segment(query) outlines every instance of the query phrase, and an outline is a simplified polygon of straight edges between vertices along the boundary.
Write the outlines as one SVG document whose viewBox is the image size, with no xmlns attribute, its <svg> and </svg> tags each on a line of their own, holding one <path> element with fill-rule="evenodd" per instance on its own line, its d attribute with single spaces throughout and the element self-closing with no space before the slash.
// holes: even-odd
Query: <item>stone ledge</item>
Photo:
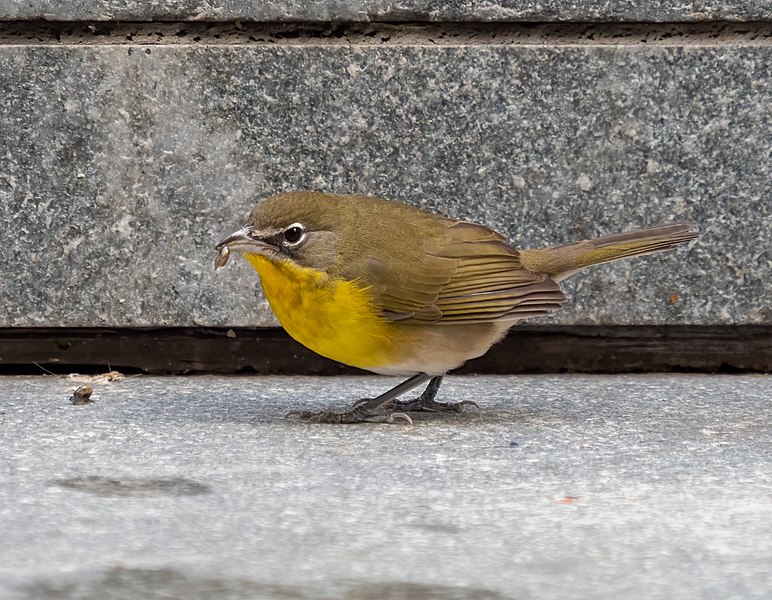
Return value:
<svg viewBox="0 0 772 600">
<path fill-rule="evenodd" d="M 375 48 L 263 47 L 29 47 L 0 47 L 0 234 L 3 238 L 0 290 L 5 301 L 0 327 L 232 326 L 275 325 L 265 302 L 255 300 L 256 276 L 241 260 L 213 274 L 213 244 L 239 224 L 257 199 L 282 190 L 305 188 L 385 196 L 494 226 L 522 247 L 564 242 L 677 219 L 696 220 L 706 233 L 700 242 L 671 254 L 596 269 L 569 282 L 570 303 L 547 324 L 770 324 L 770 250 L 767 243 L 770 215 L 768 141 L 772 101 L 768 48 L 422 47 Z"/>
<path fill-rule="evenodd" d="M 63 3 L 58 0 L 0 0 L 0 20 L 99 21 L 160 21 L 169 20 L 291 22 L 298 21 L 314 22 L 369 21 L 401 22 L 420 21 L 504 22 L 509 21 L 616 21 L 670 22 L 723 20 L 734 21 L 772 20 L 772 1 L 734 0 L 723 2 L 712 0 L 684 3 L 663 2 L 659 0 L 604 0 L 592 3 L 570 0 L 526 2 L 522 0 L 507 0 L 482 3 L 471 0 L 458 0 L 438 2 L 423 0 L 389 0 L 308 2 L 297 0 L 265 2 L 248 2 L 244 0 L 177 0 L 169 2 L 157 2 L 149 0 L 83 0 Z"/>
</svg>

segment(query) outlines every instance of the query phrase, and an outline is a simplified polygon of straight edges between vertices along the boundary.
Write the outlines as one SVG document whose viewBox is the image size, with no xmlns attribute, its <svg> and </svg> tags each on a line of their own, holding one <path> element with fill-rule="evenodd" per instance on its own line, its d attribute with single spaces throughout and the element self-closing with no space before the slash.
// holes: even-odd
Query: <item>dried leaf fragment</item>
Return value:
<svg viewBox="0 0 772 600">
<path fill-rule="evenodd" d="M 83 405 L 95 402 L 91 397 L 93 391 L 93 387 L 89 385 L 84 385 L 79 387 L 78 387 L 70 398 L 71 403 L 75 405 Z"/>
</svg>

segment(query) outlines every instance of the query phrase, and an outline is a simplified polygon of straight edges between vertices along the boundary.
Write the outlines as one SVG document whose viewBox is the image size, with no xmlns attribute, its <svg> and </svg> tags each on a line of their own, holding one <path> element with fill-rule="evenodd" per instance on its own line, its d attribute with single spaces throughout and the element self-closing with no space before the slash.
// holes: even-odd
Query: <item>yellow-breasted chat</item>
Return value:
<svg viewBox="0 0 772 600">
<path fill-rule="evenodd" d="M 699 237 L 692 223 L 676 223 L 543 249 L 519 250 L 510 246 L 504 236 L 482 225 L 448 218 L 382 198 L 302 191 L 277 194 L 259 203 L 250 214 L 246 226 L 219 242 L 217 266 L 224 266 L 232 250 L 241 253 L 258 273 L 266 297 L 279 322 L 296 341 L 327 358 L 377 373 L 410 377 L 406 381 L 374 399 L 361 400 L 345 411 L 298 412 L 299 417 L 326 423 L 389 422 L 415 410 L 459 411 L 472 402 L 444 403 L 434 400 L 445 373 L 486 352 L 520 319 L 545 315 L 561 307 L 566 298 L 558 283 L 584 268 L 601 263 L 663 251 Z M 415 400 L 400 400 L 400 396 L 429 381 L 427 389 Z"/>
</svg>

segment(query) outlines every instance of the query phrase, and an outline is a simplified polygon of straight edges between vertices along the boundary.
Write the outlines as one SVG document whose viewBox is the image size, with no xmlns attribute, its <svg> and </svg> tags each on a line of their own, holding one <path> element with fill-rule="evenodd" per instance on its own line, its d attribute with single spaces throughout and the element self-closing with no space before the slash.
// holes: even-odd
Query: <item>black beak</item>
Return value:
<svg viewBox="0 0 772 600">
<path fill-rule="evenodd" d="M 224 247 L 254 245 L 257 244 L 263 245 L 251 236 L 254 231 L 254 226 L 248 225 L 243 228 L 231 234 L 222 240 L 216 245 L 215 249 L 219 251 Z"/>
<path fill-rule="evenodd" d="M 243 228 L 231 234 L 219 242 L 215 248 L 218 253 L 215 263 L 215 269 L 225 266 L 228 261 L 231 251 L 240 252 L 244 254 L 260 254 L 264 255 L 269 254 L 276 249 L 268 243 L 256 237 L 253 225 L 248 225 Z"/>
</svg>

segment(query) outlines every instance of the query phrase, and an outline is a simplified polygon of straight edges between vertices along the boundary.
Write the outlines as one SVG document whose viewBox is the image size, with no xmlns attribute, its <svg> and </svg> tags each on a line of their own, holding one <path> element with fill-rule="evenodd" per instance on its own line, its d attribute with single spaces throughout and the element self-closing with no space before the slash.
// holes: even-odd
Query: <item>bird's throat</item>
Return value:
<svg viewBox="0 0 772 600">
<path fill-rule="evenodd" d="M 370 289 L 356 282 L 333 278 L 326 272 L 301 266 L 288 260 L 276 261 L 257 254 L 244 254 L 245 258 L 258 272 L 265 295 L 274 313 L 282 325 L 295 340 L 321 355 L 345 364 L 365 369 L 376 369 L 392 362 L 400 340 L 388 321 L 382 317 Z"/>
</svg>

